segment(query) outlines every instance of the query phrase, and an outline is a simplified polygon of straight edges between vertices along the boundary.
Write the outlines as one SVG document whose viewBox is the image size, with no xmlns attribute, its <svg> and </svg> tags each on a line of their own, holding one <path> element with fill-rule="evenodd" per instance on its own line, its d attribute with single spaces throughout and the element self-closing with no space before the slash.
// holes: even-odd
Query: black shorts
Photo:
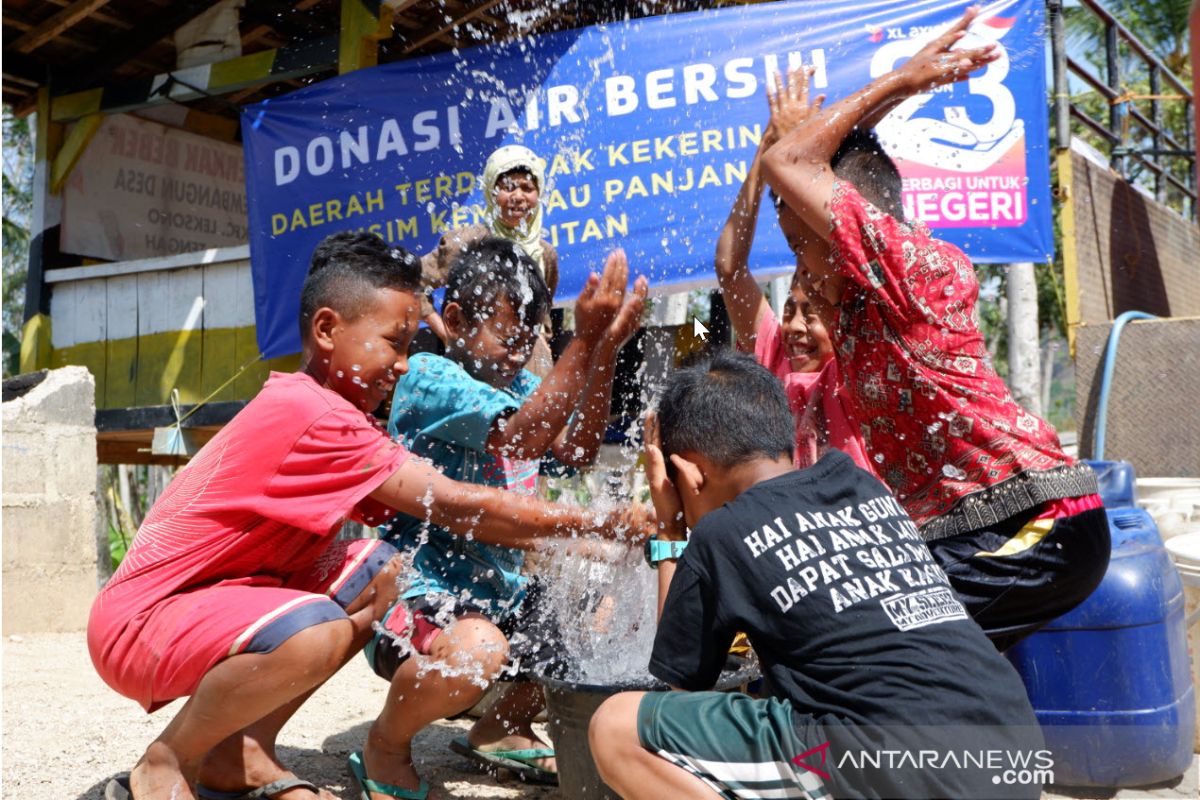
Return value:
<svg viewBox="0 0 1200 800">
<path fill-rule="evenodd" d="M 946 574 L 971 617 L 980 625 L 998 650 L 1003 651 L 1078 605 L 1097 587 L 1105 575 L 1112 549 L 1106 511 L 1100 508 L 1052 520 L 1036 520 L 1040 507 L 992 526 L 928 542 L 929 551 Z M 1049 527 L 1039 539 L 1038 525 Z M 1026 546 L 1032 535 L 1036 542 Z"/>
</svg>

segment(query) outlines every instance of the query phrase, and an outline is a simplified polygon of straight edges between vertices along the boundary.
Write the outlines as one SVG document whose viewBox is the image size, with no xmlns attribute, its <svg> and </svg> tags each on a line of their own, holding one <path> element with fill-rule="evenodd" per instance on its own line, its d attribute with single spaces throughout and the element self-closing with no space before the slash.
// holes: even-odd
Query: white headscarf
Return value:
<svg viewBox="0 0 1200 800">
<path fill-rule="evenodd" d="M 520 145 L 507 145 L 498 149 L 489 156 L 484 169 L 483 182 L 487 212 L 491 219 L 491 229 L 496 235 L 517 242 L 535 262 L 544 278 L 542 227 L 543 209 L 540 198 L 545 189 L 544 180 L 545 162 L 529 149 Z M 502 175 L 517 169 L 529 172 L 536 182 L 539 193 L 539 200 L 533 213 L 522 226 L 515 228 L 504 223 L 496 203 L 495 191 L 497 182 Z"/>
</svg>

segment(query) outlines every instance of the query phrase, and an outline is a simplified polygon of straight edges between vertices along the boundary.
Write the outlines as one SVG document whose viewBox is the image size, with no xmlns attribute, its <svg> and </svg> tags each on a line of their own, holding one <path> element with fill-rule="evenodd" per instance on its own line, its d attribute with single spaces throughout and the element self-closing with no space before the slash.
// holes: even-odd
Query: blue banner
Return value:
<svg viewBox="0 0 1200 800">
<path fill-rule="evenodd" d="M 486 220 L 478 179 L 488 155 L 502 144 L 523 143 L 547 161 L 544 230 L 561 257 L 557 302 L 571 301 L 611 248 L 624 247 L 634 272 L 648 275 L 653 286 L 712 284 L 714 246 L 766 123 L 765 87 L 771 75 L 798 64 L 815 67 L 814 88 L 832 103 L 902 63 L 968 6 L 962 0 L 803 0 L 671 15 L 539 36 L 393 63 L 340 76 L 244 110 L 242 119 L 258 344 L 267 358 L 298 351 L 297 305 L 312 249 L 321 238 L 340 229 L 365 228 L 421 254 L 430 250 L 448 229 Z M 904 206 L 979 262 L 1048 261 L 1052 256 L 1042 0 L 1003 0 L 986 8 L 962 46 L 997 41 L 1003 56 L 968 81 L 909 99 L 876 128 L 905 176 Z M 761 275 L 790 270 L 795 263 L 767 205 L 760 219 L 751 265 Z"/>
</svg>

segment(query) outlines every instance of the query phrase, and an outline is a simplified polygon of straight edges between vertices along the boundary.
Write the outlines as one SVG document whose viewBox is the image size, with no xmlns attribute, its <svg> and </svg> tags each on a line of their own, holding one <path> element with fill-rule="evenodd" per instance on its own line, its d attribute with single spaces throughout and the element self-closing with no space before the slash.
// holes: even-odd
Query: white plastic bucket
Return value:
<svg viewBox="0 0 1200 800">
<path fill-rule="evenodd" d="M 1186 534 L 1200 531 L 1200 478 L 1164 477 L 1136 479 L 1136 493 L 1138 505 L 1150 513 L 1156 524 L 1164 541 Z"/>
<path fill-rule="evenodd" d="M 1194 687 L 1200 688 L 1200 530 L 1175 536 L 1166 541 L 1165 545 L 1179 573 L 1184 586 L 1188 648 L 1191 659 L 1192 679 Z M 1194 751 L 1200 753 L 1200 705 L 1197 705 L 1197 735 Z"/>
</svg>

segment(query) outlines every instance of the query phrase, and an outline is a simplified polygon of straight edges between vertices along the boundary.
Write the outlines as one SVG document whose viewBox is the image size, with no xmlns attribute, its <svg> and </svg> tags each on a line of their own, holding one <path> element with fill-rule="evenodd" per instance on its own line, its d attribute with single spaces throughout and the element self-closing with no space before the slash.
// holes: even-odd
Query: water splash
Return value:
<svg viewBox="0 0 1200 800">
<path fill-rule="evenodd" d="M 569 681 L 610 685 L 647 680 L 647 669 L 656 629 L 657 574 L 646 566 L 641 547 L 630 547 L 619 542 L 585 538 L 573 540 L 555 540 L 546 545 L 549 556 L 539 574 L 546 588 L 546 601 L 559 612 L 559 635 Z M 629 505 L 635 495 L 636 451 L 624 447 L 607 469 L 597 469 L 590 484 L 563 493 L 559 501 L 574 502 L 604 513 Z"/>
<path fill-rule="evenodd" d="M 585 549 L 569 542 L 557 543 L 552 548 L 552 558 L 541 574 L 547 585 L 547 601 L 559 611 L 561 626 L 560 634 L 569 680 L 601 684 L 618 684 L 636 679 L 645 680 L 656 627 L 657 582 L 655 573 L 646 566 L 640 548 L 629 548 L 618 543 L 593 541 Z"/>
</svg>

